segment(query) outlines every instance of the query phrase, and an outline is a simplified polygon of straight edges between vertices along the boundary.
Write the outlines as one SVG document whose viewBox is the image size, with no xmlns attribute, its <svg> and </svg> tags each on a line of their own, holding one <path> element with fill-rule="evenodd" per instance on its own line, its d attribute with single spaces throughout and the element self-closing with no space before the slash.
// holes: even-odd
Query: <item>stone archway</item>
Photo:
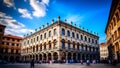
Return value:
<svg viewBox="0 0 120 68">
<path fill-rule="evenodd" d="M 19 62 L 20 58 L 19 56 L 16 56 L 15 61 L 18 62 Z"/>
<path fill-rule="evenodd" d="M 42 60 L 42 54 L 39 54 L 39 60 Z"/>
<path fill-rule="evenodd" d="M 52 60 L 52 56 L 51 53 L 48 53 L 48 60 Z"/>
<path fill-rule="evenodd" d="M 38 55 L 36 53 L 36 61 L 38 61 Z"/>
<path fill-rule="evenodd" d="M 47 60 L 47 56 L 44 52 L 43 56 L 43 60 Z"/>
<path fill-rule="evenodd" d="M 66 53 L 64 52 L 62 52 L 61 56 L 62 54 L 62 60 L 66 60 Z"/>
<path fill-rule="evenodd" d="M 0 60 L 2 60 L 2 56 L 0 54 Z"/>
<path fill-rule="evenodd" d="M 78 58 L 76 59 L 80 60 L 80 53 L 78 53 Z"/>
<path fill-rule="evenodd" d="M 76 61 L 76 53 L 73 53 L 73 59 L 75 63 Z"/>
<path fill-rule="evenodd" d="M 58 54 L 59 53 L 55 52 L 53 54 L 53 60 L 58 60 Z"/>
<path fill-rule="evenodd" d="M 68 60 L 71 60 L 71 53 L 69 51 L 68 56 Z"/>
<path fill-rule="evenodd" d="M 14 56 L 10 56 L 10 62 L 14 62 Z"/>
<path fill-rule="evenodd" d="M 8 61 L 8 56 L 4 56 L 4 60 L 7 61 Z"/>
</svg>

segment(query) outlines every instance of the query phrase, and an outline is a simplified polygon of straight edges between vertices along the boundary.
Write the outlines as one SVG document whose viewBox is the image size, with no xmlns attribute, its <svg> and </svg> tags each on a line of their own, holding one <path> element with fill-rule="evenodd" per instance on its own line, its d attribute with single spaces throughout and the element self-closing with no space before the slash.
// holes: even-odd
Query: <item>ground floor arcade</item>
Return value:
<svg viewBox="0 0 120 68">
<path fill-rule="evenodd" d="M 53 60 L 71 60 L 75 61 L 80 60 L 85 60 L 89 59 L 90 60 L 96 59 L 97 61 L 99 58 L 99 54 L 97 53 L 89 53 L 75 52 L 50 52 L 48 53 L 37 53 L 25 55 L 22 55 L 21 60 L 26 61 L 31 61 L 29 60 L 33 59 L 37 61 L 41 61 L 39 60 L 43 61 L 46 60 L 44 61 Z"/>
</svg>

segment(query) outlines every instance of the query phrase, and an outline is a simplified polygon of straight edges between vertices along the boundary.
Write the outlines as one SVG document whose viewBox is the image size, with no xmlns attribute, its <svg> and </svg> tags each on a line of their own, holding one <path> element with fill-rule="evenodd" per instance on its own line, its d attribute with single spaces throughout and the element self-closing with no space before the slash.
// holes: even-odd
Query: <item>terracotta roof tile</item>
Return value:
<svg viewBox="0 0 120 68">
<path fill-rule="evenodd" d="M 16 36 L 14 36 L 10 34 L 6 34 L 6 35 L 3 36 L 6 37 L 18 39 L 21 39 L 22 41 L 22 37 Z"/>
</svg>

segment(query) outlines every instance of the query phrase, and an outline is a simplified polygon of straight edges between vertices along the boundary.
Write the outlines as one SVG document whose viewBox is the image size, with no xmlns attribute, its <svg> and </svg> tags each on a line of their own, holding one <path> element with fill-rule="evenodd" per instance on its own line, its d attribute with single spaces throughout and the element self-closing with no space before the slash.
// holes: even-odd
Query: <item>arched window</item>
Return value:
<svg viewBox="0 0 120 68">
<path fill-rule="evenodd" d="M 65 49 L 65 40 L 62 40 L 62 49 Z"/>
<path fill-rule="evenodd" d="M 117 21 L 118 22 L 120 20 L 118 12 L 114 15 L 116 15 Z"/>
<path fill-rule="evenodd" d="M 66 30 L 62 29 L 62 35 L 65 35 L 65 31 Z"/>
<path fill-rule="evenodd" d="M 96 45 L 98 43 L 96 39 L 95 41 Z"/>
<path fill-rule="evenodd" d="M 70 49 L 70 41 L 68 41 L 68 49 Z"/>
<path fill-rule="evenodd" d="M 51 37 L 51 31 L 49 31 L 49 37 Z"/>
<path fill-rule="evenodd" d="M 44 48 L 46 51 L 46 43 L 44 43 Z"/>
<path fill-rule="evenodd" d="M 83 40 L 83 36 L 81 34 L 81 40 Z"/>
<path fill-rule="evenodd" d="M 39 40 L 39 36 L 37 36 L 37 42 Z"/>
<path fill-rule="evenodd" d="M 73 41 L 73 48 L 75 51 L 75 43 Z"/>
<path fill-rule="evenodd" d="M 68 29 L 67 33 L 67 36 L 70 36 L 70 31 Z"/>
<path fill-rule="evenodd" d="M 42 39 L 42 34 L 40 37 L 41 41 Z"/>
<path fill-rule="evenodd" d="M 79 38 L 79 34 L 76 34 L 77 38 L 78 40 Z"/>
<path fill-rule="evenodd" d="M 57 33 L 56 29 L 54 29 L 54 35 L 58 34 Z"/>
<path fill-rule="evenodd" d="M 88 39 L 90 43 L 90 38 L 88 38 Z"/>
<path fill-rule="evenodd" d="M 40 51 L 42 51 L 42 43 L 40 46 Z"/>
<path fill-rule="evenodd" d="M 75 36 L 73 31 L 72 34 L 73 39 Z"/>
<path fill-rule="evenodd" d="M 92 43 L 94 43 L 94 39 L 92 39 Z"/>
<path fill-rule="evenodd" d="M 85 35 L 85 41 L 87 41 L 87 37 Z"/>
<path fill-rule="evenodd" d="M 44 33 L 44 38 L 46 38 L 46 33 Z"/>
</svg>

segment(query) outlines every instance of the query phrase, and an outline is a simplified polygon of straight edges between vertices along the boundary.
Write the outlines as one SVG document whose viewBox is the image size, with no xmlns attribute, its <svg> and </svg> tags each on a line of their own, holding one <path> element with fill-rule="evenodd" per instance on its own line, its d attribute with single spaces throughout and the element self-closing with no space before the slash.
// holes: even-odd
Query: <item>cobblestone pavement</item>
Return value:
<svg viewBox="0 0 120 68">
<path fill-rule="evenodd" d="M 92 64 L 89 66 L 88 66 L 85 64 L 82 65 L 78 63 L 74 64 L 35 64 L 35 68 L 120 68 L 120 64 L 116 65 L 118 66 L 113 66 L 106 64 Z M 0 68 L 30 68 L 30 64 L 23 64 L 16 63 L 12 64 L 0 64 Z"/>
</svg>

